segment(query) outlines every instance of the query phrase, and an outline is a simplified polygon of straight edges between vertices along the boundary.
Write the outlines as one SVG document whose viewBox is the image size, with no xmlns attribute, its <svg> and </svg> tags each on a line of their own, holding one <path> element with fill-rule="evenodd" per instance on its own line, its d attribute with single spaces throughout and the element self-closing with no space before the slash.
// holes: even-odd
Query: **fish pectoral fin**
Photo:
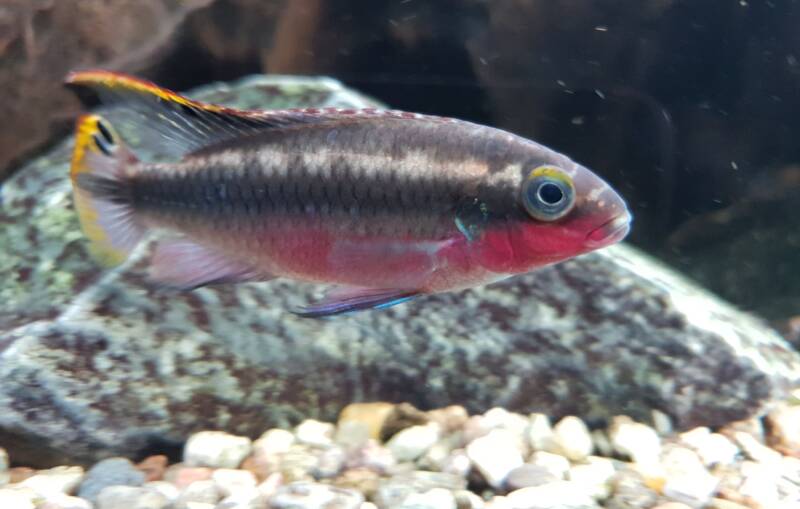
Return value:
<svg viewBox="0 0 800 509">
<path fill-rule="evenodd" d="M 290 110 L 240 110 L 193 100 L 144 80 L 120 73 L 97 70 L 72 72 L 65 80 L 66 85 L 74 89 L 83 102 L 90 105 L 99 100 L 103 114 L 121 131 L 124 137 L 150 149 L 162 157 L 178 159 L 208 146 L 243 136 L 252 135 L 262 131 L 301 124 L 316 123 L 327 120 L 324 115 L 316 115 Z"/>
<path fill-rule="evenodd" d="M 275 277 L 259 271 L 250 265 L 234 259 L 228 255 L 212 248 L 197 243 L 185 238 L 165 238 L 157 241 L 149 269 L 149 278 L 153 281 L 166 286 L 187 290 L 214 284 L 266 281 Z"/>
<path fill-rule="evenodd" d="M 292 312 L 302 317 L 319 318 L 370 309 L 384 309 L 409 300 L 419 295 L 419 291 L 406 289 L 379 289 L 356 287 L 334 287 L 319 301 L 309 306 Z"/>
</svg>

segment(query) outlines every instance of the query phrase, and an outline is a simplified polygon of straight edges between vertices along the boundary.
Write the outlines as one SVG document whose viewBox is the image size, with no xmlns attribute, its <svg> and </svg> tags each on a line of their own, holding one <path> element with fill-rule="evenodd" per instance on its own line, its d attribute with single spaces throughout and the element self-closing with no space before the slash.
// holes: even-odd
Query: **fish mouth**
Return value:
<svg viewBox="0 0 800 509">
<path fill-rule="evenodd" d="M 592 247 L 603 247 L 617 242 L 621 240 L 627 235 L 630 230 L 630 225 L 632 218 L 627 211 L 617 215 L 608 221 L 595 228 L 587 234 L 587 244 Z"/>
</svg>

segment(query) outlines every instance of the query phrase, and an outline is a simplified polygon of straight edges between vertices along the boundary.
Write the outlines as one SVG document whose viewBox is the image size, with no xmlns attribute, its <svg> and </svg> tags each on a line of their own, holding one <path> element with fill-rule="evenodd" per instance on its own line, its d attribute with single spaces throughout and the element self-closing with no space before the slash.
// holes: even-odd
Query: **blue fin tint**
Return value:
<svg viewBox="0 0 800 509">
<path fill-rule="evenodd" d="M 302 317 L 316 318 L 337 315 L 370 309 L 384 309 L 410 300 L 419 294 L 414 290 L 394 289 L 376 289 L 344 287 L 329 291 L 321 301 L 293 312 Z"/>
</svg>

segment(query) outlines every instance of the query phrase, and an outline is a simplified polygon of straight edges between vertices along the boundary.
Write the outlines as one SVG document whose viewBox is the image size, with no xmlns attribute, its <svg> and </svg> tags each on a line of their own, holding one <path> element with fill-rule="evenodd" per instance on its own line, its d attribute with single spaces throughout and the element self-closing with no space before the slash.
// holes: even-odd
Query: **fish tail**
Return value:
<svg viewBox="0 0 800 509">
<path fill-rule="evenodd" d="M 137 222 L 133 207 L 130 176 L 138 160 L 122 141 L 110 123 L 98 115 L 90 114 L 78 118 L 76 129 L 76 137 L 70 172 L 73 190 L 74 203 L 83 231 L 90 241 L 90 251 L 103 265 L 114 266 L 124 261 L 142 237 L 144 230 Z"/>
</svg>

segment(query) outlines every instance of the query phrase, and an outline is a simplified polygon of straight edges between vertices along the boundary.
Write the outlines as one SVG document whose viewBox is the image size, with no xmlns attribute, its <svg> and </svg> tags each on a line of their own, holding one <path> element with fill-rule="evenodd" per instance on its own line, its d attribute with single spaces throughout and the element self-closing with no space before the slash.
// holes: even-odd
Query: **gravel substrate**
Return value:
<svg viewBox="0 0 800 509">
<path fill-rule="evenodd" d="M 520 415 L 498 408 L 470 417 L 462 407 L 449 407 L 424 413 L 407 405 L 364 403 L 345 407 L 336 425 L 308 419 L 292 430 L 269 429 L 256 441 L 218 431 L 203 431 L 188 438 L 181 463 L 169 464 L 165 456 L 151 456 L 136 464 L 125 458 L 107 458 L 86 470 L 75 465 L 36 471 L 25 467 L 9 468 L 7 454 L 0 448 L 0 509 L 385 509 L 541 509 L 646 508 L 779 509 L 800 508 L 800 406 L 782 406 L 763 419 L 734 423 L 716 431 L 700 428 L 673 434 L 664 415 L 654 415 L 658 430 L 620 415 L 606 428 L 591 431 L 581 419 L 567 416 L 554 424 L 543 414 Z"/>
</svg>

